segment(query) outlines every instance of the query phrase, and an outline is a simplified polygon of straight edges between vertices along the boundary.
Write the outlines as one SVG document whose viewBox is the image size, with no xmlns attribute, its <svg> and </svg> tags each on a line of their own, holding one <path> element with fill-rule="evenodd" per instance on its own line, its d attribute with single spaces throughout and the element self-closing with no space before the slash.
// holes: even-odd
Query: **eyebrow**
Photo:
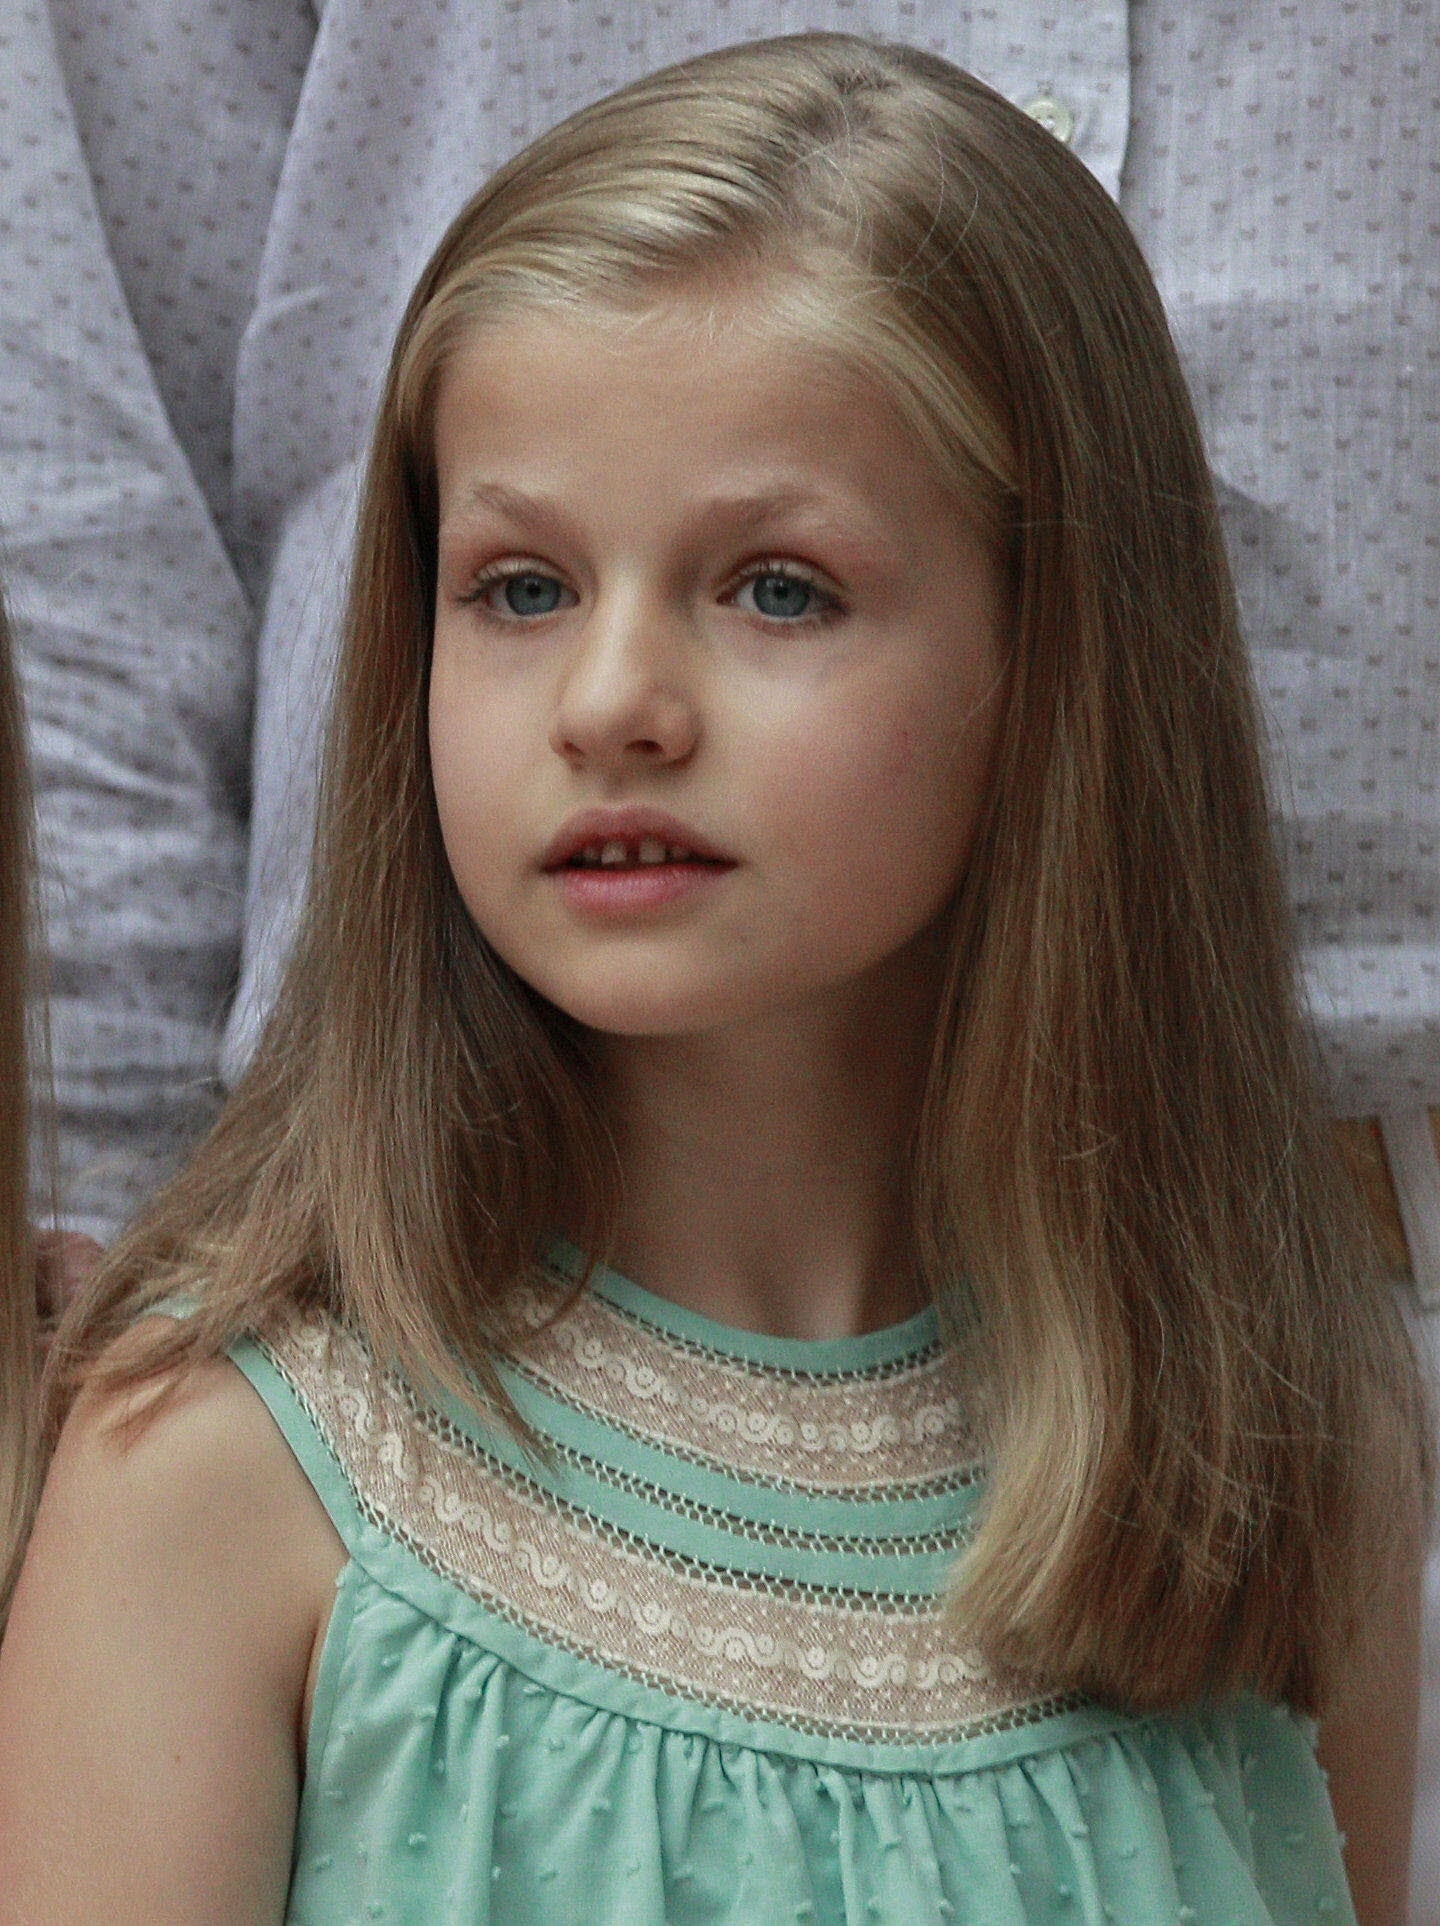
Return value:
<svg viewBox="0 0 1440 1926">
<path fill-rule="evenodd" d="M 834 499 L 802 488 L 779 487 L 761 492 L 710 496 L 700 505 L 694 524 L 720 524 L 740 538 L 766 523 L 792 516 L 813 515 L 817 527 L 848 545 L 867 553 L 885 546 L 882 533 L 867 514 L 837 503 Z M 466 491 L 454 513 L 460 520 L 477 508 L 490 508 L 514 520 L 560 529 L 566 519 L 556 503 L 545 497 L 532 495 L 498 481 L 476 480 Z"/>
</svg>

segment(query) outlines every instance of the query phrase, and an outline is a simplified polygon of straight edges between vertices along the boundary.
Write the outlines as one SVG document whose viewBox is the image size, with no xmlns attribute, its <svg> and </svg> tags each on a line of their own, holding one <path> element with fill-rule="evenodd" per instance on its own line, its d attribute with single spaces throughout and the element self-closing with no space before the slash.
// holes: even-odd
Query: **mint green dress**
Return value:
<svg viewBox="0 0 1440 1926">
<path fill-rule="evenodd" d="M 720 1326 L 602 1270 L 570 1314 L 547 1327 L 562 1281 L 542 1272 L 524 1305 L 528 1336 L 503 1367 L 507 1384 L 546 1448 L 535 1456 L 457 1406 L 422 1403 L 337 1326 L 297 1321 L 280 1339 L 239 1341 L 229 1353 L 268 1406 L 346 1543 L 309 1726 L 287 1918 L 295 1926 L 441 1926 L 450 1921 L 499 1926 L 941 1926 L 1182 1926 L 1340 1925 L 1354 1920 L 1310 1722 L 1250 1699 L 1172 1716 L 1133 1716 L 997 1672 L 942 1628 L 936 1592 L 971 1524 L 982 1472 L 933 1311 L 867 1336 L 824 1343 L 775 1339 Z"/>
</svg>

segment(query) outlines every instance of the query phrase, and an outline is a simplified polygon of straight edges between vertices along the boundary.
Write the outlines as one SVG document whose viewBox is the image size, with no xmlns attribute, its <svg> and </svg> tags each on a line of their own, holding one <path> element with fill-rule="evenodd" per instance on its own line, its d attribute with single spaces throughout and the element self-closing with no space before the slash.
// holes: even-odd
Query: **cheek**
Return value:
<svg viewBox="0 0 1440 1926">
<path fill-rule="evenodd" d="M 476 895 L 495 871 L 489 855 L 502 827 L 507 755 L 504 734 L 493 713 L 483 725 L 472 704 L 456 698 L 439 675 L 432 684 L 429 718 L 429 747 L 432 782 L 444 846 L 455 879 L 472 910 L 476 910 Z"/>
<path fill-rule="evenodd" d="M 884 921 L 934 913 L 958 883 L 988 779 L 993 729 L 987 704 L 985 712 L 949 724 L 932 709 L 871 710 L 864 724 L 817 739 L 797 765 L 797 779 L 787 784 L 794 835 L 789 840 L 792 857 L 805 864 L 828 900 L 843 916 L 871 915 Z"/>
</svg>

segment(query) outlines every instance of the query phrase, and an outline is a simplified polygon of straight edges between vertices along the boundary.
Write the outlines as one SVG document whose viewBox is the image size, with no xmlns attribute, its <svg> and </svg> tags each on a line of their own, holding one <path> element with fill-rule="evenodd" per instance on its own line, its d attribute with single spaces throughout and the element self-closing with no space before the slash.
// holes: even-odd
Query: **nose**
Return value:
<svg viewBox="0 0 1440 1926">
<path fill-rule="evenodd" d="M 637 764 L 661 766 L 682 762 L 692 754 L 699 740 L 699 713 L 681 639 L 661 612 L 636 599 L 608 607 L 598 606 L 577 640 L 558 688 L 550 731 L 550 746 L 573 766 L 609 770 Z"/>
</svg>

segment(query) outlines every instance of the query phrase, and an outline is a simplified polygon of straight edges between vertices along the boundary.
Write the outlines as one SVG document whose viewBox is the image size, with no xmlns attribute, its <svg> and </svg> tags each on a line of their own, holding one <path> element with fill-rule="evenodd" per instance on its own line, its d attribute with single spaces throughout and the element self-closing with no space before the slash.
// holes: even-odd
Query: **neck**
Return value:
<svg viewBox="0 0 1440 1926">
<path fill-rule="evenodd" d="M 910 1223 L 910 1152 L 924 1084 L 935 997 L 931 971 L 914 968 L 824 1008 L 777 1012 L 741 1028 L 681 1037 L 605 1037 L 600 1046 L 602 1085 L 626 1180 L 615 1264 L 645 1288 L 720 1321 L 773 1335 L 817 1339 L 855 1335 L 897 1322 L 923 1307 Z"/>
</svg>

